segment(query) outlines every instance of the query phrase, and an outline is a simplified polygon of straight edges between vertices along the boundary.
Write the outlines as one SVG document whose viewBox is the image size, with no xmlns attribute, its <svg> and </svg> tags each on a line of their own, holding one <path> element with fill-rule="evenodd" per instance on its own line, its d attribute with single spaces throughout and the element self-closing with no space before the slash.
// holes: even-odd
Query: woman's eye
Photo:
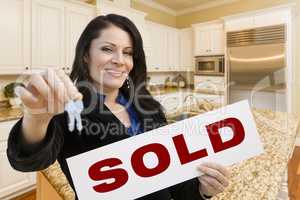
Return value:
<svg viewBox="0 0 300 200">
<path fill-rule="evenodd" d="M 112 52 L 112 49 L 107 47 L 102 47 L 101 50 L 107 52 Z"/>
<path fill-rule="evenodd" d="M 132 52 L 124 52 L 124 54 L 131 56 L 133 55 Z"/>
</svg>

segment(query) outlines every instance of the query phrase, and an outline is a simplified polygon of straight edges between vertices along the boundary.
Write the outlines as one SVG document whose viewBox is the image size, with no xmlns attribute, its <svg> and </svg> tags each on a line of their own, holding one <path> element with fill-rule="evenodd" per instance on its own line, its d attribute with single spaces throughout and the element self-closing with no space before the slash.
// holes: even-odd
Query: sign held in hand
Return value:
<svg viewBox="0 0 300 200">
<path fill-rule="evenodd" d="M 88 199 L 92 200 L 101 199 L 134 199 L 190 179 L 200 175 L 197 166 L 204 162 L 215 162 L 227 166 L 258 155 L 263 152 L 263 148 L 259 138 L 254 120 L 247 101 L 241 101 L 241 102 L 230 105 L 217 110 L 200 115 L 169 125 L 96 149 L 67 159 L 67 161 L 79 199 Z"/>
</svg>

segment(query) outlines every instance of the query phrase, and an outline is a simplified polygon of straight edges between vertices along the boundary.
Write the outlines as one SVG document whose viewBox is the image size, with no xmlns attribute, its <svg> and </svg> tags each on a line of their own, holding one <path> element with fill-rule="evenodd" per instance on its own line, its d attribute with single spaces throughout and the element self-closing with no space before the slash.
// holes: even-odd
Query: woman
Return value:
<svg viewBox="0 0 300 200">
<path fill-rule="evenodd" d="M 141 36 L 134 24 L 125 17 L 112 14 L 105 16 L 98 16 L 89 23 L 81 35 L 76 48 L 76 54 L 70 78 L 61 71 L 49 70 L 43 75 L 38 74 L 32 75 L 26 88 L 16 88 L 16 93 L 20 96 L 25 108 L 23 118 L 18 121 L 11 131 L 8 143 L 7 155 L 12 166 L 16 169 L 22 171 L 33 171 L 45 169 L 57 159 L 70 184 L 74 188 L 71 176 L 66 162 L 66 158 L 127 138 L 133 135 L 142 133 L 166 124 L 166 119 L 158 102 L 153 99 L 145 87 L 146 77 L 146 65 Z M 139 199 L 147 199 L 168 200 L 172 198 L 176 200 L 185 199 L 204 199 L 223 191 L 228 184 L 228 171 L 222 166 L 211 163 L 200 165 L 199 169 L 205 174 L 197 178 L 193 179 L 145 196 Z M 83 129 L 79 131 L 75 129 L 71 132 L 68 128 L 68 116 L 64 111 L 65 104 L 71 100 L 81 99 L 83 96 L 84 110 L 82 114 Z"/>
</svg>

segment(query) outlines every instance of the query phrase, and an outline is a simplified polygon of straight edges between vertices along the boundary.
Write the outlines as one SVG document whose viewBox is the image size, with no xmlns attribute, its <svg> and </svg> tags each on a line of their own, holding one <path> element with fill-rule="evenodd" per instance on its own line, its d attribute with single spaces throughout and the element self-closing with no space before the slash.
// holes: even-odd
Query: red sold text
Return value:
<svg viewBox="0 0 300 200">
<path fill-rule="evenodd" d="M 131 165 L 137 176 L 144 177 L 150 177 L 155 176 L 165 171 L 169 167 L 171 159 L 168 149 L 163 144 L 157 143 L 150 143 L 136 149 L 131 156 Z M 236 118 L 228 118 L 223 120 L 207 125 L 206 130 L 215 153 L 217 153 L 238 145 L 244 140 L 245 134 L 244 128 L 241 122 Z M 101 193 L 110 192 L 125 185 L 129 177 L 127 171 L 122 168 L 117 168 L 106 170 L 100 170 L 103 168 L 121 166 L 123 161 L 118 158 L 108 158 L 95 163 L 89 168 L 88 173 L 90 178 L 95 181 L 105 180 L 113 178 L 115 182 L 109 183 L 102 183 L 94 186 L 93 188 L 96 192 Z M 204 148 L 193 152 L 189 152 L 188 147 L 182 133 L 173 137 L 172 138 L 181 165 L 183 165 L 208 156 L 207 150 Z M 158 159 L 158 164 L 153 168 L 147 168 L 143 160 L 144 155 L 150 152 L 155 153 Z M 228 127 L 233 131 L 233 136 L 230 140 L 223 142 L 218 129 Z"/>
</svg>

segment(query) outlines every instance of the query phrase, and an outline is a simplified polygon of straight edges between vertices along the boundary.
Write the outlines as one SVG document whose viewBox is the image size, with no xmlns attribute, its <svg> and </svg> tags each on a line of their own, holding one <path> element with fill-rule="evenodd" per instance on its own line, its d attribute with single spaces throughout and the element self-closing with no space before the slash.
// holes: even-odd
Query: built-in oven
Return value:
<svg viewBox="0 0 300 200">
<path fill-rule="evenodd" d="M 224 56 L 222 55 L 220 56 L 201 56 L 195 57 L 195 74 L 198 75 L 224 75 Z"/>
</svg>

